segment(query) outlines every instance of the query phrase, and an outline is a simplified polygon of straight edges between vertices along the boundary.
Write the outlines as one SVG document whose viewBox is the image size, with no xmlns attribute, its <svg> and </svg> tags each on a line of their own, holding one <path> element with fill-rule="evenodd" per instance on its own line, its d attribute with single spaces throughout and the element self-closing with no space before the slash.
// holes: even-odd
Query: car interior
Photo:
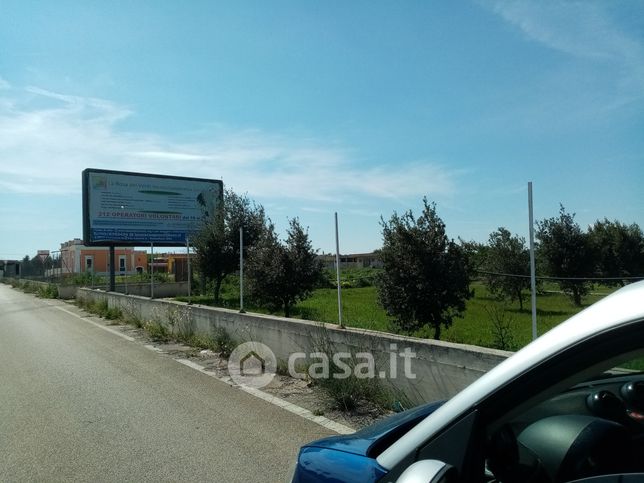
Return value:
<svg viewBox="0 0 644 483">
<path fill-rule="evenodd" d="M 586 379 L 529 407 L 520 409 L 488 426 L 487 442 L 485 452 L 485 481 L 501 483 L 553 483 L 579 481 L 599 483 L 634 481 L 644 481 L 644 379 L 644 359 L 641 353 L 631 353 L 605 361 L 577 375 Z M 586 377 L 591 370 L 596 376 Z"/>
</svg>

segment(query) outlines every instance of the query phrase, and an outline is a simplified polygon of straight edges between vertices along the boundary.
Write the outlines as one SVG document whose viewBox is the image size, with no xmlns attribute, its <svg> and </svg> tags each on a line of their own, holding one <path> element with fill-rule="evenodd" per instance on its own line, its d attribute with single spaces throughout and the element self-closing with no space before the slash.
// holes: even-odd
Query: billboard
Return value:
<svg viewBox="0 0 644 483">
<path fill-rule="evenodd" d="M 153 244 L 161 246 L 176 246 L 185 244 L 187 238 L 198 230 L 201 222 L 223 206 L 223 185 L 220 180 L 216 180 L 94 169 L 85 169 L 82 173 L 83 207 L 83 236 L 85 245 L 100 245 L 139 246 Z"/>
</svg>

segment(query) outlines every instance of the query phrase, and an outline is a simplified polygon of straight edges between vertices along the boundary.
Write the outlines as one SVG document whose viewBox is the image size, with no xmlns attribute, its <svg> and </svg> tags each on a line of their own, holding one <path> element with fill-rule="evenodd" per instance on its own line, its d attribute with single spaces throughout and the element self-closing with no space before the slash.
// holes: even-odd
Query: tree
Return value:
<svg viewBox="0 0 644 483">
<path fill-rule="evenodd" d="M 44 260 L 38 256 L 31 258 L 27 255 L 21 261 L 20 268 L 21 271 L 20 276 L 23 277 L 31 277 L 44 276 L 47 269 L 52 268 L 53 263 L 50 257 L 48 257 Z"/>
<path fill-rule="evenodd" d="M 488 245 L 474 241 L 466 241 L 459 237 L 458 239 L 461 248 L 466 256 L 468 269 L 468 273 L 472 275 L 478 271 L 485 269 L 484 265 L 487 257 Z"/>
<path fill-rule="evenodd" d="M 24 255 L 26 256 L 22 259 L 20 266 L 20 277 L 25 277 L 34 275 L 35 273 L 32 266 L 33 266 L 33 262 L 28 255 Z"/>
<path fill-rule="evenodd" d="M 299 301 L 308 298 L 316 287 L 323 280 L 323 266 L 311 244 L 307 231 L 301 227 L 298 218 L 290 219 L 287 239 L 284 243 L 280 242 L 272 224 L 270 224 L 259 241 L 250 252 L 246 272 L 249 283 L 249 290 L 252 297 L 260 304 L 265 305 L 272 310 L 283 310 L 286 317 L 290 316 L 292 307 Z"/>
<path fill-rule="evenodd" d="M 384 270 L 379 280 L 379 300 L 389 316 L 394 318 L 393 322 L 397 329 L 407 333 L 411 333 L 423 327 L 434 328 L 434 339 L 440 339 L 441 327 L 449 327 L 455 317 L 461 317 L 465 307 L 465 303 L 472 295 L 469 286 L 469 280 L 466 257 L 462 248 L 446 236 L 444 223 L 437 214 L 434 202 L 430 204 L 424 197 L 424 209 L 417 220 L 409 210 L 401 216 L 394 212 L 389 221 L 381 220 L 383 232 L 383 244 L 381 255 Z"/>
<path fill-rule="evenodd" d="M 497 231 L 490 233 L 484 266 L 486 272 L 517 275 L 516 277 L 510 276 L 501 276 L 490 274 L 485 274 L 485 282 L 490 292 L 500 298 L 506 298 L 511 301 L 518 300 L 520 307 L 523 311 L 523 290 L 530 287 L 530 255 L 525 243 L 525 239 L 517 235 L 513 236 L 506 228 L 500 227 Z"/>
<path fill-rule="evenodd" d="M 563 205 L 560 205 L 559 218 L 549 218 L 537 223 L 537 229 L 536 236 L 539 242 L 539 257 L 549 275 L 568 279 L 558 281 L 561 290 L 568 295 L 576 306 L 580 306 L 582 297 L 588 294 L 592 285 L 585 277 L 592 277 L 594 268 L 593 259 L 588 237 L 574 220 L 575 214 L 568 214 Z"/>
<path fill-rule="evenodd" d="M 644 236 L 638 224 L 625 225 L 617 221 L 612 222 L 605 218 L 602 222 L 598 220 L 589 229 L 588 235 L 595 260 L 597 274 L 601 277 L 607 277 L 614 278 L 639 276 L 644 275 Z M 624 280 L 607 280 L 607 284 L 624 286 Z"/>
<path fill-rule="evenodd" d="M 214 281 L 214 300 L 217 305 L 220 301 L 220 292 L 222 283 L 228 275 L 239 269 L 239 228 L 243 227 L 244 247 L 244 257 L 246 258 L 249 250 L 258 240 L 266 228 L 266 218 L 263 206 L 252 201 L 245 195 L 238 195 L 228 188 L 224 193 L 223 210 L 218 210 L 204 221 L 202 228 L 194 238 L 193 243 L 195 247 L 198 270 L 206 279 Z"/>
</svg>

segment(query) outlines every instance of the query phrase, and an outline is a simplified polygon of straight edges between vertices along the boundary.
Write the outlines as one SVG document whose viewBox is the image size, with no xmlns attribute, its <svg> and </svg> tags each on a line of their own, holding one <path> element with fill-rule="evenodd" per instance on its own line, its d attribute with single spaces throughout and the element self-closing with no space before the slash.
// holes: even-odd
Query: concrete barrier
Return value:
<svg viewBox="0 0 644 483">
<path fill-rule="evenodd" d="M 5 279 L 6 283 L 16 284 L 29 283 L 34 286 L 46 288 L 52 285 L 56 286 L 58 293 L 58 298 L 63 299 L 71 299 L 75 298 L 76 294 L 77 286 L 69 286 L 53 283 L 48 282 L 25 279 L 19 279 L 11 278 L 9 279 Z"/>
<path fill-rule="evenodd" d="M 376 376 L 403 393 L 415 403 L 449 398 L 509 356 L 509 352 L 453 343 L 408 337 L 368 330 L 348 328 L 343 330 L 338 325 L 258 314 L 240 313 L 236 311 L 166 300 L 153 300 L 141 297 L 79 288 L 77 298 L 90 301 L 107 301 L 109 307 L 119 308 L 124 314 L 161 324 L 173 332 L 185 331 L 206 336 L 214 336 L 217 330 L 224 329 L 236 342 L 259 341 L 270 347 L 278 359 L 285 362 L 295 353 L 302 352 L 309 354 L 320 350 L 321 345 L 331 346 L 334 351 L 357 353 L 366 352 L 372 354 L 377 369 Z M 415 378 L 405 377 L 404 359 L 400 356 L 407 348 L 416 355 L 411 360 L 410 368 Z"/>
<path fill-rule="evenodd" d="M 182 296 L 187 296 L 189 291 L 189 286 L 187 281 L 185 282 L 170 282 L 154 283 L 154 298 L 162 298 Z M 151 289 L 149 282 L 141 283 L 129 283 L 128 284 L 120 283 L 116 284 L 115 291 L 119 293 L 150 297 Z"/>
<path fill-rule="evenodd" d="M 154 288 L 154 298 L 164 298 L 180 296 L 187 296 L 189 291 L 188 281 L 184 282 L 169 282 L 155 283 Z M 50 285 L 56 285 L 58 292 L 58 298 L 63 299 L 71 299 L 75 298 L 78 287 L 77 285 L 66 285 L 61 283 L 41 281 L 26 279 L 15 279 L 5 278 L 4 281 L 8 283 L 25 283 L 27 282 L 35 286 L 39 286 L 46 287 Z M 121 293 L 150 297 L 151 289 L 149 282 L 144 283 L 138 282 L 125 284 L 123 283 L 116 284 L 115 291 Z"/>
<path fill-rule="evenodd" d="M 59 285 L 57 286 L 58 290 L 58 298 L 66 300 L 75 298 L 78 286 L 68 285 Z"/>
<path fill-rule="evenodd" d="M 154 284 L 154 298 L 165 298 L 181 296 L 187 296 L 189 291 L 189 286 L 187 281 L 185 282 L 158 282 Z M 115 292 L 132 295 L 136 295 L 146 297 L 150 297 L 151 291 L 150 282 L 137 282 L 135 283 L 119 283 L 115 284 Z M 107 290 L 107 287 L 102 285 L 94 287 L 94 289 L 101 290 Z M 77 287 L 75 285 L 74 290 L 74 294 Z"/>
</svg>

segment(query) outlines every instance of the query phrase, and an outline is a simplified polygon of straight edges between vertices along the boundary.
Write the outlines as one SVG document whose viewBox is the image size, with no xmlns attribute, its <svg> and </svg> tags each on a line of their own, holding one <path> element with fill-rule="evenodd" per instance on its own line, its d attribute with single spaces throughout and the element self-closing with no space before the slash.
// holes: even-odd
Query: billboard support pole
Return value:
<svg viewBox="0 0 644 483">
<path fill-rule="evenodd" d="M 127 279 L 128 273 L 127 267 L 128 263 L 127 249 L 125 252 L 125 258 L 124 263 L 125 261 L 124 274 L 123 280 L 124 284 L 124 292 L 127 296 L 129 294 L 128 287 L 128 283 Z"/>
<path fill-rule="evenodd" d="M 114 293 L 115 289 L 115 249 L 114 245 L 110 245 L 109 248 L 109 291 Z"/>
<path fill-rule="evenodd" d="M 187 272 L 188 284 L 188 305 L 192 304 L 191 297 L 191 285 L 192 279 L 191 268 L 190 245 L 188 236 L 186 236 L 187 259 L 187 268 L 188 274 Z M 175 272 L 176 274 L 176 269 Z"/>
<path fill-rule="evenodd" d="M 150 273 L 150 298 L 153 299 L 154 297 L 154 247 L 152 242 L 150 244 L 151 248 L 151 252 Z"/>
</svg>

